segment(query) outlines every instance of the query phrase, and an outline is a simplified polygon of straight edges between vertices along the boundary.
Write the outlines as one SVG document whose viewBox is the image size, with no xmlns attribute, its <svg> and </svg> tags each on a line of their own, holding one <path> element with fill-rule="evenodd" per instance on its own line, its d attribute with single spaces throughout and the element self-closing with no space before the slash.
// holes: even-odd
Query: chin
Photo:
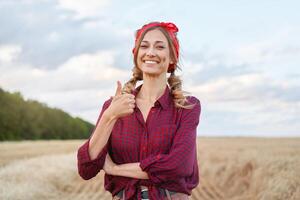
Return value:
<svg viewBox="0 0 300 200">
<path fill-rule="evenodd" d="M 152 76 L 158 76 L 162 74 L 166 73 L 161 66 L 157 66 L 153 67 L 144 66 L 142 65 L 140 69 L 141 69 L 141 70 L 145 75 Z"/>
<path fill-rule="evenodd" d="M 144 73 L 146 76 L 153 77 L 158 77 L 163 74 L 165 73 L 163 72 L 159 72 L 155 71 L 157 72 L 149 71 L 144 71 Z"/>
<path fill-rule="evenodd" d="M 144 74 L 147 74 L 152 75 L 150 74 L 156 75 L 160 74 L 160 72 L 152 70 L 144 70 L 144 72 L 143 70 Z"/>
</svg>

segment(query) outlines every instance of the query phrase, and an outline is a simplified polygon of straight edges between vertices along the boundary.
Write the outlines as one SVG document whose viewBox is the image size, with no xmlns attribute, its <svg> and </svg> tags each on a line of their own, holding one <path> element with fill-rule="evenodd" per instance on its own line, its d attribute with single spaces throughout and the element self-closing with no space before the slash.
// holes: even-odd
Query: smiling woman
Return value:
<svg viewBox="0 0 300 200">
<path fill-rule="evenodd" d="M 149 76 L 153 76 L 162 74 L 166 73 L 169 66 L 169 64 L 173 64 L 175 62 L 172 60 L 170 60 L 170 52 L 168 46 L 168 42 L 166 38 L 163 33 L 159 30 L 158 29 L 154 29 L 154 30 L 149 31 L 141 42 L 137 57 L 137 66 L 139 66 L 141 70 Z"/>
<path fill-rule="evenodd" d="M 78 149 L 78 166 L 79 174 L 85 179 L 89 179 L 97 175 L 100 170 L 105 170 L 105 189 L 111 192 L 113 199 L 149 199 L 153 200 L 166 199 L 188 199 L 192 191 L 199 184 L 196 143 L 197 128 L 199 121 L 201 109 L 200 102 L 195 96 L 185 96 L 181 88 L 181 80 L 175 75 L 175 71 L 178 67 L 179 45 L 177 37 L 178 28 L 174 23 L 152 22 L 137 30 L 135 44 L 133 49 L 134 59 L 133 77 L 123 87 L 119 81 L 115 96 L 107 100 L 103 106 L 95 128 L 90 138 Z M 144 82 L 136 88 L 136 83 L 140 80 Z M 167 73 L 171 73 L 168 78 Z"/>
</svg>

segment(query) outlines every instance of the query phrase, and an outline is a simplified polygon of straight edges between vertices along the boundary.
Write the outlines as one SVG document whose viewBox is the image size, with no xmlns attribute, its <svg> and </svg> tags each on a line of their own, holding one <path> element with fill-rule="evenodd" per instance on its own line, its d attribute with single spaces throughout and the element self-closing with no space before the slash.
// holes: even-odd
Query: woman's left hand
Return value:
<svg viewBox="0 0 300 200">
<path fill-rule="evenodd" d="M 113 170 L 116 165 L 112 160 L 109 154 L 107 153 L 105 161 L 103 168 L 103 169 L 105 172 L 106 173 L 112 175 L 113 175 Z"/>
</svg>

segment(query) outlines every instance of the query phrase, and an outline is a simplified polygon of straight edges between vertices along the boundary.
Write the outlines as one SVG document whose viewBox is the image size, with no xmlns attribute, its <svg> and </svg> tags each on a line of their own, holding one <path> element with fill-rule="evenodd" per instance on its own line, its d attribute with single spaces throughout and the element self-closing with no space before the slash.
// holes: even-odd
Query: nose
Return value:
<svg viewBox="0 0 300 200">
<path fill-rule="evenodd" d="M 155 55 L 154 49 L 151 47 L 149 47 L 147 53 L 146 51 L 146 55 L 150 57 L 154 57 Z"/>
</svg>

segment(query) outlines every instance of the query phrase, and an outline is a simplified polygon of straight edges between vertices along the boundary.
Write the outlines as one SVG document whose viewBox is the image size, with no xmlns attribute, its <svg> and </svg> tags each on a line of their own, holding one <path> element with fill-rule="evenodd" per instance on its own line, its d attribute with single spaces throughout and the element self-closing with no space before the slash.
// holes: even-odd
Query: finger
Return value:
<svg viewBox="0 0 300 200">
<path fill-rule="evenodd" d="M 128 102 L 128 105 L 132 105 L 135 106 L 135 102 Z"/>
<path fill-rule="evenodd" d="M 124 105 L 135 104 L 135 100 L 133 99 L 125 98 L 127 99 L 123 99 L 121 100 Z"/>
<path fill-rule="evenodd" d="M 129 108 L 128 111 L 129 113 L 133 113 L 134 112 L 133 108 Z"/>
<path fill-rule="evenodd" d="M 122 85 L 120 81 L 117 81 L 117 87 L 116 91 L 115 96 L 122 94 Z"/>
<path fill-rule="evenodd" d="M 118 96 L 114 96 L 113 98 L 115 101 L 122 98 L 122 95 L 116 95 Z"/>
<path fill-rule="evenodd" d="M 128 100 L 128 103 L 135 104 L 135 100 Z"/>
<path fill-rule="evenodd" d="M 122 95 L 122 97 L 126 99 L 130 98 L 131 99 L 135 99 L 135 96 L 134 95 L 125 93 L 125 94 Z"/>
<path fill-rule="evenodd" d="M 131 102 L 135 102 L 135 99 L 134 99 L 130 97 L 124 97 L 122 98 L 125 102 L 129 102 L 127 103 Z"/>
<path fill-rule="evenodd" d="M 136 106 L 133 104 L 129 104 L 130 106 L 130 108 L 134 108 Z"/>
</svg>

